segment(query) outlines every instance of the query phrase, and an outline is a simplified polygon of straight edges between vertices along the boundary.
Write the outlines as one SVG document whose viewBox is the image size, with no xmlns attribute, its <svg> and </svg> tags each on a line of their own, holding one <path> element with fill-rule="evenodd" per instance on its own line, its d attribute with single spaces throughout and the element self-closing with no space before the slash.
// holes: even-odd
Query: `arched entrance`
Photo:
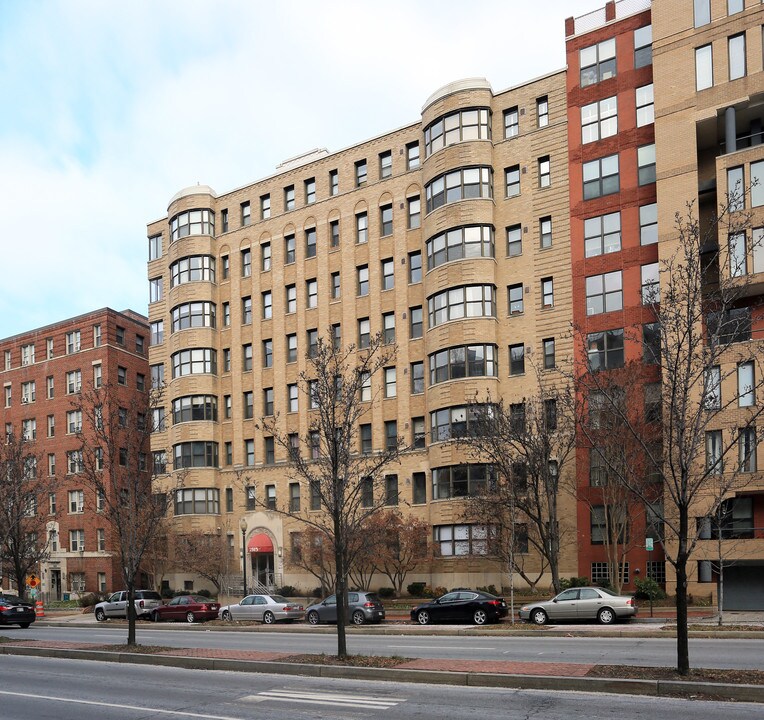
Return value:
<svg viewBox="0 0 764 720">
<path fill-rule="evenodd" d="M 253 584 L 257 584 L 271 590 L 275 586 L 274 555 L 274 549 L 273 542 L 269 535 L 265 533 L 257 533 L 251 536 L 247 544 L 247 553 L 250 559 L 249 564 Z"/>
</svg>

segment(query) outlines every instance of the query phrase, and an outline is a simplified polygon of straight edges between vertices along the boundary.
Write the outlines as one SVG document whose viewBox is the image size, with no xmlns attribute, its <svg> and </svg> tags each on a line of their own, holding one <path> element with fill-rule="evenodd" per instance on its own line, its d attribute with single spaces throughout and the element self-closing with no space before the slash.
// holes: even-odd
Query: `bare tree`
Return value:
<svg viewBox="0 0 764 720">
<path fill-rule="evenodd" d="M 233 549 L 228 545 L 228 535 L 223 533 L 219 527 L 217 532 L 204 532 L 198 531 L 179 534 L 173 538 L 173 557 L 175 566 L 198 575 L 213 584 L 218 594 L 226 585 L 227 579 L 232 573 L 234 558 Z"/>
<path fill-rule="evenodd" d="M 299 386 L 311 409 L 308 424 L 309 432 L 296 447 L 280 416 L 262 418 L 262 427 L 287 454 L 291 462 L 288 473 L 291 480 L 300 484 L 303 495 L 311 498 L 311 503 L 324 512 L 310 514 L 302 504 L 299 509 L 293 504 L 275 510 L 317 530 L 334 549 L 338 652 L 339 657 L 347 656 L 346 636 L 347 592 L 348 573 L 363 545 L 363 528 L 366 520 L 386 506 L 383 471 L 398 460 L 402 442 L 373 450 L 369 438 L 361 436 L 360 424 L 371 424 L 371 414 L 383 392 L 393 392 L 395 347 L 384 343 L 380 334 L 370 339 L 368 347 L 360 348 L 351 345 L 343 349 L 336 343 L 320 337 L 307 358 L 307 370 L 300 374 Z M 386 385 L 379 379 L 384 373 Z"/>
<path fill-rule="evenodd" d="M 408 574 L 428 561 L 431 555 L 431 550 L 428 546 L 427 538 L 430 533 L 430 526 L 427 522 L 411 515 L 404 517 L 398 510 L 391 510 L 377 516 L 377 522 L 384 531 L 384 541 L 379 548 L 378 569 L 390 580 L 397 596 L 401 595 L 403 586 Z"/>
<path fill-rule="evenodd" d="M 751 325 L 760 311 L 746 300 L 750 282 L 738 263 L 750 253 L 750 241 L 745 237 L 750 218 L 738 211 L 740 196 L 729 197 L 717 216 L 700 223 L 691 204 L 685 214 L 676 213 L 674 237 L 665 241 L 674 251 L 660 263 L 660 291 L 654 286 L 642 300 L 652 309 L 651 332 L 658 346 L 649 352 L 661 363 L 661 443 L 654 443 L 654 433 L 621 409 L 623 390 L 607 378 L 610 373 L 594 346 L 577 381 L 589 394 L 596 393 L 605 407 L 621 419 L 621 427 L 641 448 L 646 463 L 654 469 L 663 491 L 663 508 L 656 511 L 666 530 L 665 553 L 676 574 L 677 628 L 677 671 L 684 676 L 689 673 L 687 565 L 700 537 L 694 518 L 716 515 L 720 503 L 740 489 L 747 478 L 737 457 L 743 430 L 756 435 L 755 424 L 764 408 L 753 401 L 761 387 L 763 342 L 751 339 Z M 647 505 L 656 499 L 649 494 L 653 484 L 612 464 L 607 467 L 615 479 Z M 752 363 L 751 384 L 741 392 L 721 394 L 722 387 L 738 386 L 739 364 Z M 622 375 L 642 376 L 641 362 L 627 363 Z M 742 404 L 741 412 L 724 412 Z"/>
<path fill-rule="evenodd" d="M 78 436 L 80 443 L 77 460 L 78 470 L 82 479 L 99 496 L 104 516 L 110 523 L 122 571 L 122 579 L 128 594 L 128 645 L 135 645 L 135 592 L 143 560 L 161 533 L 170 495 L 153 486 L 155 475 L 164 473 L 165 469 L 149 451 L 149 443 L 161 394 L 159 390 L 143 395 L 129 394 L 120 385 L 105 384 L 98 388 L 85 389 L 72 403 L 73 411 L 81 413 L 82 423 Z"/>
<path fill-rule="evenodd" d="M 328 594 L 335 585 L 335 554 L 333 546 L 324 533 L 313 527 L 309 527 L 302 531 L 291 533 L 291 541 L 290 564 L 307 572 L 314 576 L 319 582 L 322 595 Z"/>
<path fill-rule="evenodd" d="M 48 477 L 42 470 L 39 456 L 35 451 L 34 439 L 10 433 L 5 436 L 5 444 L 0 445 L 0 562 L 6 562 L 10 566 L 19 596 L 26 597 L 26 577 L 38 567 L 39 563 L 49 556 L 47 503 L 49 493 L 55 490 L 57 482 L 55 477 Z"/>
</svg>

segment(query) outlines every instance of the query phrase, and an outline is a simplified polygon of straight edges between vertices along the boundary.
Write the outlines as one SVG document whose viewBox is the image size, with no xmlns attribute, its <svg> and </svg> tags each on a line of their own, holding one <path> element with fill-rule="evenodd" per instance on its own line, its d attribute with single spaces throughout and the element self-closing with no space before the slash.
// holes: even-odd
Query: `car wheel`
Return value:
<svg viewBox="0 0 764 720">
<path fill-rule="evenodd" d="M 227 621 L 231 621 L 232 619 L 231 613 L 227 610 L 221 614 L 221 616 L 222 620 Z"/>
<path fill-rule="evenodd" d="M 357 610 L 353 612 L 352 617 L 351 617 L 353 624 L 358 625 L 362 625 L 365 621 L 365 616 L 362 610 Z"/>
<path fill-rule="evenodd" d="M 194 613 L 189 611 L 186 615 L 186 619 L 187 623 L 192 623 L 195 621 L 195 617 Z"/>
<path fill-rule="evenodd" d="M 479 609 L 474 612 L 473 617 L 474 624 L 479 625 L 484 625 L 487 621 L 487 615 L 485 611 L 481 609 Z"/>
<path fill-rule="evenodd" d="M 548 617 L 545 611 L 541 609 L 536 609 L 531 612 L 530 617 L 533 623 L 537 625 L 544 625 L 548 622 Z"/>
<path fill-rule="evenodd" d="M 616 620 L 616 616 L 613 610 L 609 608 L 603 608 L 599 610 L 597 615 L 597 619 L 600 624 L 607 625 L 613 624 Z"/>
<path fill-rule="evenodd" d="M 106 616 L 104 611 L 102 608 L 98 608 L 95 612 L 95 618 L 98 622 L 102 622 L 106 620 Z"/>
<path fill-rule="evenodd" d="M 315 611 L 310 611 L 307 616 L 308 623 L 315 626 L 319 624 L 320 622 L 319 614 Z"/>
<path fill-rule="evenodd" d="M 23 622 L 25 623 L 19 623 L 19 626 L 23 629 L 28 629 L 31 623 L 27 622 Z"/>
<path fill-rule="evenodd" d="M 275 621 L 275 617 L 273 613 L 269 611 L 266 611 L 263 616 L 262 620 L 263 624 L 273 624 Z"/>
<path fill-rule="evenodd" d="M 425 610 L 421 610 L 417 613 L 416 618 L 417 622 L 421 625 L 426 625 L 430 623 L 431 619 L 429 613 Z"/>
</svg>

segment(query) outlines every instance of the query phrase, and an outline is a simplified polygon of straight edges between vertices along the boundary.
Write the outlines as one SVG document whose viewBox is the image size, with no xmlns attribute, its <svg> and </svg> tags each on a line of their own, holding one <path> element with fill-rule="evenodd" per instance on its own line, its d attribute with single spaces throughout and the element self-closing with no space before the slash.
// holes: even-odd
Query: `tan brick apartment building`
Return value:
<svg viewBox="0 0 764 720">
<path fill-rule="evenodd" d="M 121 585 L 120 560 L 113 555 L 110 529 L 99 509 L 99 504 L 94 492 L 86 487 L 77 473 L 76 451 L 81 444 L 75 433 L 84 420 L 72 408 L 72 402 L 83 389 L 108 383 L 117 384 L 126 395 L 145 392 L 149 389 L 148 346 L 148 328 L 146 318 L 132 311 L 119 312 L 105 308 L 0 340 L 0 382 L 4 388 L 0 414 L 5 432 L 24 437 L 39 458 L 37 471 L 58 479 L 48 498 L 38 500 L 38 510 L 49 517 L 46 526 L 50 557 L 39 570 L 45 599 L 61 599 L 64 594 L 111 590 Z"/>
<path fill-rule="evenodd" d="M 156 449 L 173 448 L 168 466 L 185 470 L 175 509 L 177 527 L 227 533 L 231 549 L 239 548 L 241 518 L 246 521 L 247 563 L 253 576 L 265 584 L 315 585 L 316 581 L 289 568 L 290 534 L 301 528 L 261 504 L 290 502 L 285 456 L 255 426 L 258 417 L 279 412 L 291 432 L 306 433 L 308 410 L 292 388 L 305 365 L 304 355 L 319 334 L 339 333 L 344 343 L 360 343 L 379 330 L 395 338 L 399 349 L 394 370 L 383 378 L 385 395 L 362 434 L 359 451 L 383 447 L 388 434 L 402 434 L 413 446 L 396 469 L 401 508 L 428 521 L 439 556 L 419 577 L 435 586 L 500 584 L 504 569 L 484 554 L 484 527 L 463 521 L 463 496 L 484 477 L 485 467 L 469 463 L 449 438 L 469 399 L 488 391 L 511 404 L 534 391 L 533 365 L 542 368 L 543 382 L 556 382 L 575 353 L 569 330 L 574 321 L 618 358 L 616 330 L 646 323 L 639 293 L 670 239 L 675 207 L 697 196 L 716 163 L 725 168 L 730 160 L 704 146 L 708 133 L 699 131 L 730 103 L 736 106 L 740 135 L 761 112 L 756 93 L 762 92 L 761 3 L 747 0 L 748 8 L 728 15 L 726 2 L 714 0 L 709 26 L 695 28 L 691 0 L 670 0 L 651 8 L 650 0 L 623 0 L 566 23 L 568 68 L 496 94 L 483 78 L 452 82 L 426 100 L 418 122 L 339 152 L 314 151 L 282 164 L 275 175 L 220 195 L 205 185 L 183 189 L 171 199 L 166 216 L 148 225 L 152 378 L 167 382 L 166 430 L 156 436 Z M 592 536 L 597 520 L 566 497 L 560 520 L 579 540 L 564 547 L 560 572 L 601 579 L 601 556 Z M 695 91 L 695 44 L 715 42 L 713 88 Z M 747 63 L 740 79 L 727 82 L 726 38 L 745 30 Z M 663 555 L 635 548 L 631 564 L 664 579 Z M 620 297 L 620 304 L 589 313 L 598 278 Z M 584 449 L 577 454 L 577 485 L 589 486 L 591 458 Z M 761 149 L 737 150 L 736 160 L 755 173 Z M 759 494 L 751 499 L 751 527 L 764 527 Z M 764 544 L 753 539 L 745 557 L 764 558 Z M 648 516 L 642 508 L 634 532 L 646 532 Z M 190 578 L 178 572 L 169 582 L 177 587 Z M 639 350 L 621 345 L 620 357 Z M 718 170 L 720 189 L 726 182 L 726 171 Z M 242 470 L 251 486 L 240 487 Z"/>
</svg>

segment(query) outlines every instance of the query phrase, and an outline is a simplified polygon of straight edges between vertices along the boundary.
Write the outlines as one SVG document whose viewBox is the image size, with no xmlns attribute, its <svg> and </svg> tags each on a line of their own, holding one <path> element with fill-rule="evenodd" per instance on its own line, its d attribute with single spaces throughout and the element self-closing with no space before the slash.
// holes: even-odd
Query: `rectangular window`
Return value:
<svg viewBox="0 0 764 720">
<path fill-rule="evenodd" d="M 755 472 L 757 469 L 757 461 L 756 452 L 757 448 L 756 431 L 755 427 L 746 427 L 739 430 L 738 442 L 739 468 L 741 472 Z"/>
<path fill-rule="evenodd" d="M 224 280 L 229 278 L 230 270 L 230 260 L 228 255 L 221 256 L 222 276 Z"/>
<path fill-rule="evenodd" d="M 290 264 L 295 262 L 296 256 L 296 241 L 294 235 L 287 235 L 284 237 L 285 253 L 285 258 L 284 260 L 285 264 Z"/>
<path fill-rule="evenodd" d="M 423 311 L 421 306 L 419 306 L 410 308 L 410 339 L 422 338 L 423 333 Z"/>
<path fill-rule="evenodd" d="M 525 373 L 525 345 L 522 344 L 509 345 L 509 363 L 510 375 L 521 375 Z"/>
<path fill-rule="evenodd" d="M 316 308 L 318 304 L 318 288 L 316 279 L 311 279 L 306 281 L 306 307 L 309 309 Z"/>
<path fill-rule="evenodd" d="M 709 473 L 713 475 L 717 475 L 722 473 L 722 430 L 713 430 L 705 432 L 706 456 L 706 467 Z"/>
<path fill-rule="evenodd" d="M 386 475 L 384 479 L 385 481 L 385 505 L 390 506 L 397 506 L 399 498 L 398 485 L 398 479 L 397 475 Z M 397 446 L 397 437 L 396 439 L 396 448 Z"/>
<path fill-rule="evenodd" d="M 297 361 L 297 334 L 290 334 L 286 336 L 287 358 L 287 362 L 289 363 Z"/>
<path fill-rule="evenodd" d="M 266 509 L 271 510 L 276 510 L 276 489 L 275 485 L 265 485 L 265 503 Z"/>
<path fill-rule="evenodd" d="M 523 313 L 524 309 L 524 286 L 521 284 L 516 284 L 514 285 L 508 286 L 508 296 L 509 314 L 514 315 Z"/>
<path fill-rule="evenodd" d="M 413 142 L 406 145 L 407 153 L 407 169 L 412 170 L 418 168 L 420 164 L 420 148 L 418 142 Z"/>
<path fill-rule="evenodd" d="M 586 144 L 616 135 L 618 131 L 617 104 L 617 97 L 613 96 L 581 107 L 581 118 L 582 144 Z"/>
<path fill-rule="evenodd" d="M 754 363 L 750 361 L 738 363 L 737 370 L 738 396 L 738 407 L 750 407 L 755 405 Z"/>
<path fill-rule="evenodd" d="M 368 242 L 368 215 L 364 212 L 356 215 L 356 242 L 360 244 Z"/>
<path fill-rule="evenodd" d="M 728 15 L 732 15 L 743 11 L 744 7 L 744 0 L 727 0 L 727 5 Z"/>
<path fill-rule="evenodd" d="M 305 195 L 305 204 L 307 205 L 315 203 L 316 199 L 316 185 L 315 178 L 311 178 L 304 181 Z"/>
<path fill-rule="evenodd" d="M 289 508 L 290 512 L 300 512 L 300 486 L 298 482 L 289 483 Z M 273 442 L 273 437 L 269 439 Z"/>
<path fill-rule="evenodd" d="M 361 454 L 371 454 L 372 450 L 372 428 L 371 424 L 361 424 L 359 433 L 361 448 Z"/>
<path fill-rule="evenodd" d="M 397 393 L 396 372 L 396 368 L 392 367 L 393 368 L 384 368 L 384 394 L 385 398 L 395 398 Z"/>
<path fill-rule="evenodd" d="M 267 339 L 262 342 L 263 367 L 268 368 L 273 367 L 273 343 L 271 339 Z"/>
<path fill-rule="evenodd" d="M 155 260 L 160 258 L 162 254 L 162 236 L 158 235 L 148 238 L 149 248 L 149 261 Z"/>
<path fill-rule="evenodd" d="M 555 338 L 547 338 L 542 341 L 543 345 L 544 363 L 544 369 L 553 369 L 556 363 L 555 356 Z"/>
<path fill-rule="evenodd" d="M 271 203 L 270 194 L 266 194 L 260 197 L 260 215 L 263 220 L 270 218 L 271 214 Z"/>
<path fill-rule="evenodd" d="M 545 156 L 538 159 L 538 164 L 539 186 L 541 188 L 549 187 L 551 184 L 550 156 Z"/>
<path fill-rule="evenodd" d="M 728 238 L 729 272 L 731 277 L 742 277 L 746 275 L 748 271 L 747 266 L 746 241 L 746 236 L 745 232 L 731 234 Z"/>
<path fill-rule="evenodd" d="M 228 232 L 229 228 L 229 218 L 228 209 L 221 209 L 221 220 L 222 232 Z"/>
<path fill-rule="evenodd" d="M 272 319 L 272 294 L 270 291 L 262 292 L 262 315 L 263 319 Z"/>
<path fill-rule="evenodd" d="M 365 159 L 355 163 L 355 181 L 356 187 L 360 187 L 366 183 L 367 179 L 367 164 Z"/>
<path fill-rule="evenodd" d="M 655 143 L 637 148 L 638 170 L 638 182 L 640 186 L 656 182 L 656 160 Z"/>
<path fill-rule="evenodd" d="M 745 205 L 744 171 L 742 166 L 728 168 L 727 173 L 727 199 L 730 213 L 744 209 Z"/>
<path fill-rule="evenodd" d="M 418 283 L 422 281 L 422 255 L 420 251 L 409 254 L 409 283 Z"/>
<path fill-rule="evenodd" d="M 505 185 L 506 189 L 505 194 L 507 198 L 517 196 L 520 194 L 520 169 L 519 164 L 505 169 Z"/>
<path fill-rule="evenodd" d="M 295 206 L 295 192 L 294 185 L 291 185 L 284 188 L 284 207 L 285 211 L 289 211 L 294 210 Z"/>
<path fill-rule="evenodd" d="M 305 231 L 306 251 L 305 257 L 308 258 L 316 257 L 317 247 L 317 233 L 315 228 L 311 228 Z"/>
<path fill-rule="evenodd" d="M 250 296 L 242 298 L 241 304 L 242 320 L 242 324 L 251 324 L 252 320 L 252 300 Z"/>
<path fill-rule="evenodd" d="M 599 275 L 591 276 L 586 278 L 586 295 L 587 315 L 592 315 L 619 310 L 623 309 L 622 274 L 621 270 Z"/>
<path fill-rule="evenodd" d="M 390 344 L 395 343 L 396 338 L 395 327 L 395 313 L 383 313 L 382 317 L 383 335 L 383 342 L 386 344 Z"/>
<path fill-rule="evenodd" d="M 360 494 L 361 506 L 367 508 L 373 506 L 374 500 L 374 490 L 373 479 L 370 477 L 364 477 L 360 479 Z"/>
<path fill-rule="evenodd" d="M 511 226 L 506 229 L 507 241 L 507 255 L 510 257 L 518 256 L 522 254 L 522 228 L 520 224 Z"/>
<path fill-rule="evenodd" d="M 333 170 L 329 172 L 330 195 L 334 196 L 338 195 L 339 189 L 339 181 L 338 170 Z"/>
<path fill-rule="evenodd" d="M 261 271 L 270 271 L 272 262 L 271 248 L 271 244 L 268 242 L 261 244 Z"/>
<path fill-rule="evenodd" d="M 341 296 L 340 272 L 331 273 L 331 299 L 339 299 Z"/>
<path fill-rule="evenodd" d="M 412 504 L 425 504 L 427 500 L 426 495 L 426 473 L 413 473 L 412 478 Z"/>
<path fill-rule="evenodd" d="M 733 80 L 741 78 L 746 75 L 746 50 L 745 33 L 739 34 L 728 38 L 729 79 Z"/>
<path fill-rule="evenodd" d="M 100 347 L 101 343 L 101 325 L 93 325 L 93 347 Z M 52 338 L 48 338 L 46 341 L 46 359 L 53 359 L 54 355 L 54 342 Z M 6 366 L 5 370 L 10 369 L 10 365 L 9 358 L 7 358 Z"/>
<path fill-rule="evenodd" d="M 543 96 L 536 99 L 537 125 L 540 128 L 548 126 L 549 122 L 549 111 L 548 96 Z"/>
<path fill-rule="evenodd" d="M 541 283 L 541 288 L 542 308 L 550 308 L 554 306 L 554 299 L 553 278 L 549 277 L 550 278 L 542 278 Z"/>
<path fill-rule="evenodd" d="M 592 371 L 622 367 L 624 362 L 624 330 L 620 328 L 587 335 L 588 361 Z"/>
<path fill-rule="evenodd" d="M 640 206 L 639 211 L 640 233 L 640 245 L 646 245 L 654 244 L 658 242 L 657 207 L 657 202 L 648 205 Z"/>
<path fill-rule="evenodd" d="M 584 223 L 585 256 L 590 257 L 621 251 L 621 220 L 620 211 L 586 219 Z"/>
<path fill-rule="evenodd" d="M 720 366 L 715 365 L 705 369 L 704 374 L 703 403 L 703 409 L 710 411 L 720 410 L 721 406 L 721 371 Z"/>
<path fill-rule="evenodd" d="M 384 425 L 385 429 L 385 447 L 387 451 L 395 451 L 398 446 L 398 442 L 397 421 L 393 420 L 385 421 Z"/>
<path fill-rule="evenodd" d="M 382 282 L 382 290 L 394 289 L 394 260 L 390 258 L 384 260 L 381 262 Z"/>
<path fill-rule="evenodd" d="M 408 209 L 408 229 L 416 229 L 420 227 L 421 219 L 421 204 L 420 197 L 418 196 L 407 199 Z"/>
<path fill-rule="evenodd" d="M 644 385 L 644 414 L 645 422 L 650 423 L 661 423 L 662 413 L 661 383 L 649 383 Z"/>
<path fill-rule="evenodd" d="M 361 402 L 370 402 L 372 397 L 371 392 L 371 374 L 367 371 L 362 371 L 359 376 L 359 398 Z"/>
<path fill-rule="evenodd" d="M 242 367 L 243 371 L 251 371 L 253 366 L 253 353 L 252 344 L 244 344 L 242 347 Z"/>
<path fill-rule="evenodd" d="M 389 151 L 379 154 L 379 176 L 381 180 L 392 176 L 392 153 Z"/>
<path fill-rule="evenodd" d="M 516 106 L 504 111 L 504 137 L 509 138 L 516 137 L 519 133 L 519 118 L 518 107 Z"/>
<path fill-rule="evenodd" d="M 337 323 L 331 325 L 331 332 L 332 346 L 335 351 L 340 351 L 342 348 L 342 341 L 341 324 Z"/>
<path fill-rule="evenodd" d="M 249 467 L 254 466 L 255 462 L 255 458 L 254 439 L 244 439 L 244 453 L 245 465 Z"/>
<path fill-rule="evenodd" d="M 339 247 L 340 241 L 340 235 L 339 220 L 334 220 L 329 223 L 330 229 L 330 245 L 333 249 Z"/>
<path fill-rule="evenodd" d="M 652 64 L 652 26 L 649 25 L 639 28 L 634 31 L 634 65 L 635 69 L 647 66 Z"/>
<path fill-rule="evenodd" d="M 292 313 L 296 312 L 297 308 L 297 291 L 295 285 L 287 285 L 286 288 L 285 298 L 286 300 L 286 313 Z"/>
<path fill-rule="evenodd" d="M 643 305 L 651 305 L 660 302 L 660 288 L 659 265 L 657 262 L 641 266 L 641 297 Z"/>
<path fill-rule="evenodd" d="M 616 75 L 616 45 L 615 38 L 611 38 L 595 45 L 579 50 L 580 86 L 583 87 L 603 81 Z"/>
<path fill-rule="evenodd" d="M 387 205 L 380 208 L 380 236 L 384 237 L 392 234 L 393 230 L 393 210 L 392 205 Z"/>
<path fill-rule="evenodd" d="M 698 91 L 709 88 L 713 86 L 713 58 L 712 45 L 709 44 L 695 49 L 696 88 Z"/>
<path fill-rule="evenodd" d="M 266 465 L 271 465 L 275 463 L 275 441 L 273 437 L 264 437 L 264 461 Z"/>
<path fill-rule="evenodd" d="M 583 164 L 583 194 L 584 200 L 591 199 L 619 192 L 620 185 L 619 180 L 619 159 L 617 154 L 594 160 Z"/>
<path fill-rule="evenodd" d="M 66 354 L 72 354 L 80 351 L 81 345 L 81 335 L 79 330 L 66 333 Z M 119 341 L 118 337 L 116 341 Z M 124 341 L 120 344 L 124 344 Z"/>
<path fill-rule="evenodd" d="M 552 246 L 552 220 L 551 216 L 539 218 L 539 225 L 540 247 L 542 248 L 547 248 Z"/>
<path fill-rule="evenodd" d="M 694 27 L 700 27 L 710 23 L 711 19 L 710 12 L 711 14 L 711 0 L 694 0 Z"/>
<path fill-rule="evenodd" d="M 370 344 L 370 323 L 368 318 L 362 318 L 358 320 L 358 348 L 363 349 L 368 348 Z"/>
<path fill-rule="evenodd" d="M 249 225 L 251 221 L 251 209 L 250 202 L 248 201 L 240 204 L 241 212 L 241 225 L 244 226 Z"/>
<path fill-rule="evenodd" d="M 251 250 L 248 249 L 241 251 L 241 273 L 242 277 L 250 277 L 252 272 L 251 263 Z"/>
<path fill-rule="evenodd" d="M 254 395 L 253 391 L 247 391 L 243 393 L 243 415 L 244 419 L 252 419 L 254 416 Z"/>
<path fill-rule="evenodd" d="M 636 111 L 637 127 L 643 127 L 654 123 L 654 86 L 652 82 L 651 84 L 636 88 Z"/>
<path fill-rule="evenodd" d="M 357 296 L 365 296 L 369 294 L 369 274 L 368 265 L 365 265 L 357 267 Z"/>
<path fill-rule="evenodd" d="M 318 329 L 309 329 L 306 334 L 307 344 L 307 354 L 308 358 L 316 358 L 318 354 Z"/>
<path fill-rule="evenodd" d="M 299 403 L 299 399 L 298 384 L 287 384 L 288 398 L 288 412 L 298 412 Z"/>
</svg>

